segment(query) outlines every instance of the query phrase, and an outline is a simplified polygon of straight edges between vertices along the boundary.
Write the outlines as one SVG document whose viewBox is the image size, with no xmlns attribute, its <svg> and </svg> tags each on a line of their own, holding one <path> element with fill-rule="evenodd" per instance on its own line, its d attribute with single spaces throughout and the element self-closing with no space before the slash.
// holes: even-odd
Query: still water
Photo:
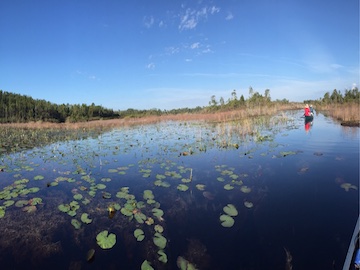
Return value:
<svg viewBox="0 0 360 270">
<path fill-rule="evenodd" d="M 255 127 L 252 136 L 240 136 L 241 125 L 233 123 L 211 125 L 200 122 L 165 122 L 151 125 L 116 129 L 94 138 L 56 143 L 48 146 L 1 157 L 0 166 L 3 170 L 0 174 L 0 269 L 153 269 L 266 269 L 327 269 L 342 269 L 349 243 L 359 211 L 359 128 L 346 128 L 320 114 L 316 115 L 312 123 L 306 127 L 301 111 L 287 113 L 287 122 L 278 116 Z M 115 241 L 106 249 L 97 237 L 102 230 L 115 235 Z M 144 237 L 134 236 L 135 229 L 140 229 Z M 87 255 L 90 249 L 95 251 L 94 256 Z"/>
</svg>

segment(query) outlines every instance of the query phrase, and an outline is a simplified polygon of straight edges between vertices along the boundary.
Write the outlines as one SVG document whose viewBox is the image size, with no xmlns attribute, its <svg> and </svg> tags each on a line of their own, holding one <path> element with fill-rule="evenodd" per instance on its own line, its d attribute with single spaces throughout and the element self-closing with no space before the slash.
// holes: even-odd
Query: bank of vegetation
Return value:
<svg viewBox="0 0 360 270">
<path fill-rule="evenodd" d="M 305 100 L 306 103 L 313 104 L 316 108 L 318 110 L 322 112 L 326 115 L 334 118 L 340 121 L 342 125 L 351 126 L 360 126 L 360 93 L 357 87 L 352 88 L 354 89 L 345 89 L 344 94 L 340 90 L 335 89 L 331 92 L 326 92 L 323 97 L 317 100 Z"/>
<path fill-rule="evenodd" d="M 36 122 L 38 121 L 60 123 L 67 122 L 76 122 L 103 119 L 115 118 L 119 116 L 118 113 L 111 109 L 108 109 L 93 103 L 91 105 L 81 104 L 69 105 L 71 104 L 55 104 L 45 100 L 35 99 L 29 96 L 17 94 L 0 90 L 0 123 L 17 123 Z"/>
</svg>

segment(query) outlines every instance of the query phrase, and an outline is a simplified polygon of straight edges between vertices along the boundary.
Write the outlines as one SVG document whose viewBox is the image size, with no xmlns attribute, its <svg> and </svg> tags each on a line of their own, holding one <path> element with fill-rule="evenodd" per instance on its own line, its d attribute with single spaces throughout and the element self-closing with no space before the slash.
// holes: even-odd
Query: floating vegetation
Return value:
<svg viewBox="0 0 360 270">
<path fill-rule="evenodd" d="M 134 232 L 134 237 L 138 240 L 136 241 L 141 241 L 145 238 L 144 231 L 140 229 L 136 229 Z"/>
<path fill-rule="evenodd" d="M 167 257 L 166 253 L 162 250 L 160 250 L 157 252 L 159 256 L 158 260 L 161 262 L 166 263 L 167 263 L 168 260 Z"/>
<path fill-rule="evenodd" d="M 182 191 L 186 191 L 190 188 L 188 186 L 183 184 L 179 184 L 177 187 L 178 190 Z"/>
<path fill-rule="evenodd" d="M 116 241 L 116 235 L 112 233 L 109 234 L 107 230 L 103 230 L 105 231 L 101 231 L 96 237 L 97 243 L 102 249 L 109 249 L 113 247 L 115 245 Z"/>
<path fill-rule="evenodd" d="M 351 189 L 356 190 L 357 190 L 357 187 L 356 186 L 349 183 L 343 183 L 339 186 L 342 188 L 347 192 Z"/>
<path fill-rule="evenodd" d="M 228 204 L 227 206 L 223 207 L 224 212 L 230 216 L 236 216 L 238 215 L 238 211 L 237 210 L 233 204 Z"/>
<path fill-rule="evenodd" d="M 81 225 L 81 224 L 77 219 L 73 219 L 72 218 L 71 223 L 74 227 L 76 229 L 80 229 Z"/>
<path fill-rule="evenodd" d="M 177 267 L 182 270 L 196 270 L 196 266 L 191 263 L 187 260 L 181 256 L 180 255 L 177 259 Z"/>
<path fill-rule="evenodd" d="M 241 186 L 240 189 L 243 193 L 250 193 L 251 192 L 251 188 L 247 186 L 243 185 L 245 186 Z"/>
<path fill-rule="evenodd" d="M 90 249 L 87 253 L 86 258 L 87 262 L 89 262 L 93 260 L 95 255 L 95 249 Z"/>
<path fill-rule="evenodd" d="M 81 216 L 81 221 L 86 224 L 90 224 L 92 221 L 92 219 L 90 219 L 87 213 L 83 213 Z"/>
<path fill-rule="evenodd" d="M 167 241 L 166 239 L 161 233 L 157 232 L 154 235 L 153 241 L 155 245 L 161 249 L 165 249 Z"/>
<path fill-rule="evenodd" d="M 141 266 L 141 270 L 154 270 L 154 269 L 151 265 L 149 261 L 145 260 L 142 264 Z"/>
<path fill-rule="evenodd" d="M 221 225 L 224 227 L 231 227 L 233 226 L 235 221 L 234 220 L 231 216 L 223 214 L 220 217 Z"/>
<path fill-rule="evenodd" d="M 245 207 L 250 208 L 254 207 L 253 206 L 253 203 L 249 201 L 244 201 L 244 203 Z"/>
</svg>

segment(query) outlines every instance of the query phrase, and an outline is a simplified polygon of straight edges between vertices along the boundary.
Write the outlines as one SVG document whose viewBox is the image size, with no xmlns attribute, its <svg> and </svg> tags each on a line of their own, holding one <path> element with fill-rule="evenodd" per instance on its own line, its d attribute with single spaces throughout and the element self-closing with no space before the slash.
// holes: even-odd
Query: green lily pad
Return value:
<svg viewBox="0 0 360 270">
<path fill-rule="evenodd" d="M 76 229 L 80 229 L 81 225 L 81 224 L 77 219 L 73 219 L 72 218 L 71 223 L 75 228 Z"/>
<path fill-rule="evenodd" d="M 150 190 L 144 190 L 143 198 L 146 200 L 150 199 L 154 199 L 154 196 L 152 191 Z"/>
<path fill-rule="evenodd" d="M 67 205 L 61 204 L 58 206 L 58 208 L 61 212 L 68 213 L 66 212 L 70 211 L 70 205 L 66 204 Z"/>
<path fill-rule="evenodd" d="M 81 200 L 83 197 L 83 195 L 82 195 L 78 193 L 79 194 L 76 194 L 72 197 L 76 200 Z"/>
<path fill-rule="evenodd" d="M 178 190 L 182 191 L 186 191 L 190 188 L 188 186 L 183 184 L 179 184 L 177 187 Z"/>
<path fill-rule="evenodd" d="M 133 215 L 131 210 L 128 209 L 123 207 L 123 209 L 122 207 L 120 211 L 123 215 L 128 216 L 132 216 Z"/>
<path fill-rule="evenodd" d="M 165 230 L 164 229 L 161 225 L 158 224 L 154 226 L 154 230 L 157 232 L 161 233 Z"/>
<path fill-rule="evenodd" d="M 134 214 L 134 217 L 138 223 L 143 224 L 146 219 L 146 215 L 142 214 L 144 213 L 138 212 Z"/>
<path fill-rule="evenodd" d="M 158 260 L 164 263 L 168 263 L 166 262 L 168 261 L 167 256 L 163 250 L 160 250 L 157 252 L 159 256 Z"/>
<path fill-rule="evenodd" d="M 107 192 L 102 192 L 102 197 L 105 199 L 110 199 L 111 197 L 111 193 Z"/>
<path fill-rule="evenodd" d="M 5 207 L 4 206 L 0 206 L 0 218 L 3 218 L 5 214 Z"/>
<path fill-rule="evenodd" d="M 234 186 L 230 185 L 231 184 L 226 184 L 224 187 L 225 190 L 230 190 L 234 189 Z"/>
<path fill-rule="evenodd" d="M 137 229 L 134 231 L 134 235 L 137 240 L 138 241 L 142 241 L 145 237 L 143 230 L 139 229 Z"/>
<path fill-rule="evenodd" d="M 22 207 L 28 204 L 30 202 L 27 200 L 20 200 L 16 202 L 15 205 L 17 207 Z"/>
<path fill-rule="evenodd" d="M 233 204 L 229 204 L 223 208 L 224 212 L 230 216 L 236 216 L 238 215 L 238 211 L 237 210 Z"/>
<path fill-rule="evenodd" d="M 113 247 L 115 245 L 116 241 L 116 235 L 112 233 L 109 234 L 107 230 L 105 230 L 101 232 L 96 236 L 97 244 L 103 249 L 109 249 Z"/>
<path fill-rule="evenodd" d="M 149 261 L 145 260 L 142 264 L 141 266 L 141 270 L 153 270 L 155 269 L 151 266 Z"/>
<path fill-rule="evenodd" d="M 14 204 L 16 202 L 12 200 L 8 200 L 4 202 L 3 205 L 3 206 L 8 207 Z"/>
<path fill-rule="evenodd" d="M 38 175 L 34 177 L 34 180 L 43 180 L 44 178 L 44 176 L 40 175 Z"/>
<path fill-rule="evenodd" d="M 159 247 L 161 249 L 165 249 L 167 241 L 167 239 L 161 234 L 157 232 L 154 235 L 153 241 L 155 245 Z"/>
<path fill-rule="evenodd" d="M 203 191 L 204 191 L 206 186 L 203 184 L 197 184 L 196 187 L 198 190 Z"/>
<path fill-rule="evenodd" d="M 33 198 L 29 200 L 29 204 L 31 205 L 35 205 L 43 203 L 42 202 L 42 198 L 41 198 L 35 197 L 37 198 Z"/>
<path fill-rule="evenodd" d="M 39 191 L 40 189 L 37 187 L 33 187 L 28 189 L 29 193 L 35 193 Z"/>
<path fill-rule="evenodd" d="M 81 216 L 81 220 L 83 223 L 90 224 L 92 221 L 93 220 L 89 218 L 87 213 L 83 213 Z"/>
<path fill-rule="evenodd" d="M 100 183 L 96 185 L 96 188 L 100 189 L 104 189 L 107 187 L 105 186 L 107 185 L 103 184 Z"/>
<path fill-rule="evenodd" d="M 247 186 L 243 185 L 245 186 L 241 186 L 240 189 L 243 193 L 250 193 L 251 192 L 251 188 Z"/>
<path fill-rule="evenodd" d="M 234 220 L 231 216 L 223 214 L 223 215 L 220 216 L 221 225 L 224 227 L 231 227 L 233 226 L 235 221 Z"/>
<path fill-rule="evenodd" d="M 153 215 L 156 217 L 160 218 L 162 217 L 164 213 L 163 210 L 162 210 L 158 208 L 154 208 L 153 210 L 152 208 Z"/>
</svg>

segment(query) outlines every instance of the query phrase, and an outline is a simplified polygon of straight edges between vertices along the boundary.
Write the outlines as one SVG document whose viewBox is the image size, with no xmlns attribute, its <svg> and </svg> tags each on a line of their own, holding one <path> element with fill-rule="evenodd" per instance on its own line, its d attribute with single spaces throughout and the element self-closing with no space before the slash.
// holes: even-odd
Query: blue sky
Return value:
<svg viewBox="0 0 360 270">
<path fill-rule="evenodd" d="M 136 0 L 126 1 L 106 0 L 102 1 L 88 0 L 1 0 L 0 5 L 0 89 L 51 101 L 55 103 L 88 104 L 94 103 L 110 108 L 123 110 L 128 108 L 143 109 L 157 108 L 161 109 L 206 106 L 212 95 L 227 100 L 235 88 L 239 97 L 242 93 L 247 99 L 250 86 L 261 94 L 268 88 L 273 100 L 286 98 L 291 101 L 321 98 L 326 91 L 350 89 L 359 83 L 359 0 L 353 0 L 227 0 L 205 1 Z"/>
</svg>

